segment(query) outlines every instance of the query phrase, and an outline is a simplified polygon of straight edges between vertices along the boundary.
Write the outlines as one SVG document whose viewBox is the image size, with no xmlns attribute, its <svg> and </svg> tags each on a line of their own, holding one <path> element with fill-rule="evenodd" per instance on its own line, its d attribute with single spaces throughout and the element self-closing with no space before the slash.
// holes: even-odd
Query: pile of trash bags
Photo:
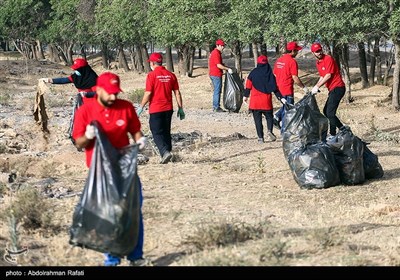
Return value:
<svg viewBox="0 0 400 280">
<path fill-rule="evenodd" d="M 328 119 L 320 112 L 314 95 L 308 93 L 300 101 L 288 108 L 284 118 L 285 127 L 283 129 L 283 152 L 288 162 L 295 180 L 299 184 L 301 188 L 310 189 L 318 189 L 332 187 L 340 184 L 349 185 L 354 185 L 363 183 L 367 179 L 374 179 L 383 177 L 383 169 L 378 160 L 378 157 L 366 146 L 369 144 L 363 141 L 352 133 L 351 129 L 347 126 L 342 127 L 337 135 L 327 141 L 325 140 L 328 128 Z"/>
</svg>

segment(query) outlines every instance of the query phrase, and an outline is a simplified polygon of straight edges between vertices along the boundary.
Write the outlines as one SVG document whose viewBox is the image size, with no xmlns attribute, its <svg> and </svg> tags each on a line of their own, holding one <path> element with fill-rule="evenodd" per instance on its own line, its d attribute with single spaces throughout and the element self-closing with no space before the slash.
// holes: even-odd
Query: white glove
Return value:
<svg viewBox="0 0 400 280">
<path fill-rule="evenodd" d="M 40 82 L 49 83 L 53 82 L 52 81 L 52 79 L 50 78 L 43 78 L 39 79 Z"/>
<path fill-rule="evenodd" d="M 92 140 L 95 136 L 95 127 L 92 125 L 87 125 L 86 128 L 85 135 L 87 139 Z"/>
<path fill-rule="evenodd" d="M 229 74 L 232 74 L 233 72 L 234 71 L 230 68 L 227 69 L 229 70 L 227 70 Z"/>
<path fill-rule="evenodd" d="M 314 86 L 311 91 L 312 94 L 314 95 L 318 93 L 319 91 L 319 87 L 318 86 Z"/>
<path fill-rule="evenodd" d="M 305 86 L 303 89 L 304 93 L 307 94 L 309 93 L 309 89 Z"/>
<path fill-rule="evenodd" d="M 137 140 L 136 143 L 137 145 L 138 143 L 139 150 L 143 150 L 146 147 L 147 143 L 147 138 L 144 136 L 143 136 Z"/>
<path fill-rule="evenodd" d="M 280 98 L 282 99 L 280 100 L 282 104 L 286 104 L 287 102 L 288 101 L 284 98 Z"/>
</svg>

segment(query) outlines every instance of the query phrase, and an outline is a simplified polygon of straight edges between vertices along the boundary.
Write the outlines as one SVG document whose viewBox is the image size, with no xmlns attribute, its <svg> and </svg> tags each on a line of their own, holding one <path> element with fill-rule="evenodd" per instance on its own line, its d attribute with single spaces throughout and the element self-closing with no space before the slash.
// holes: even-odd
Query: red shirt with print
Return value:
<svg viewBox="0 0 400 280">
<path fill-rule="evenodd" d="M 166 111 L 173 110 L 172 93 L 175 90 L 179 90 L 178 82 L 175 74 L 169 71 L 163 66 L 158 66 L 151 72 L 147 75 L 146 82 L 146 90 L 151 92 L 149 103 L 149 114 L 153 113 L 162 112 Z"/>
<path fill-rule="evenodd" d="M 276 81 L 278 89 L 283 96 L 292 96 L 294 93 L 294 81 L 292 76 L 298 76 L 298 65 L 296 60 L 289 54 L 285 54 L 279 58 L 275 63 L 273 72 L 276 77 Z"/>
<path fill-rule="evenodd" d="M 254 110 L 273 110 L 272 98 L 272 94 L 262 93 L 264 92 L 259 91 L 255 88 L 253 87 L 251 79 L 247 79 L 246 82 L 246 89 L 250 89 L 250 98 L 249 109 Z"/>
<path fill-rule="evenodd" d="M 86 102 L 78 109 L 75 115 L 72 138 L 76 139 L 84 135 L 86 130 L 86 126 L 94 120 L 98 121 L 113 146 L 119 149 L 129 145 L 128 131 L 132 135 L 141 130 L 141 124 L 136 114 L 134 107 L 131 102 L 125 100 L 117 99 L 113 105 L 109 107 L 105 107 L 99 104 L 97 100 L 97 94 L 92 98 L 88 98 Z M 90 167 L 94 146 L 94 141 L 91 141 L 87 147 L 85 147 L 86 159 L 87 166 Z"/>
<path fill-rule="evenodd" d="M 329 91 L 332 91 L 334 88 L 339 87 L 344 87 L 345 85 L 341 76 L 339 68 L 337 64 L 333 58 L 329 55 L 324 54 L 321 60 L 317 60 L 316 65 L 318 71 L 320 76 L 323 77 L 327 74 L 331 74 L 331 77 L 325 84 Z"/>
<path fill-rule="evenodd" d="M 222 64 L 222 56 L 220 51 L 216 48 L 210 53 L 209 62 L 209 76 L 213 76 L 222 77 L 223 73 L 222 69 L 218 68 L 217 65 L 218 64 Z"/>
</svg>

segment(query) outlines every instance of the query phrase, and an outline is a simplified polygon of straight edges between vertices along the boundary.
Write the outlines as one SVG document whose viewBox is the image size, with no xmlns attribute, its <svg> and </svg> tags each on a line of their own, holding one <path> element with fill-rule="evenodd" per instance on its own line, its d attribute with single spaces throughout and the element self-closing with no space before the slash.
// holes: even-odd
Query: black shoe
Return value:
<svg viewBox="0 0 400 280">
<path fill-rule="evenodd" d="M 215 109 L 214 108 L 213 112 L 226 112 L 226 111 L 219 107 Z"/>
<path fill-rule="evenodd" d="M 273 121 L 273 125 L 279 130 L 281 130 L 281 127 L 279 122 L 274 116 Z"/>
</svg>

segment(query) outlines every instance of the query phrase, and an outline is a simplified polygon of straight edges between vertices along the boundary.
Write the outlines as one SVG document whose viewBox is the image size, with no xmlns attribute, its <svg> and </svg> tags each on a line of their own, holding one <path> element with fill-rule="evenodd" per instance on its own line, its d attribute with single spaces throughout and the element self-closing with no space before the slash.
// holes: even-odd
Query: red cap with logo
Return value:
<svg viewBox="0 0 400 280">
<path fill-rule="evenodd" d="M 120 92 L 122 92 L 122 90 L 120 87 L 120 81 L 119 76 L 113 73 L 109 72 L 105 72 L 98 76 L 96 84 L 96 87 L 100 87 L 104 89 L 108 94 L 116 94 Z"/>
<path fill-rule="evenodd" d="M 80 68 L 88 65 L 88 62 L 83 58 L 77 58 L 76 60 L 75 58 L 73 65 L 70 67 L 74 70 L 76 70 Z"/>
<path fill-rule="evenodd" d="M 218 41 L 217 39 L 215 44 L 218 45 L 225 46 L 225 43 L 222 39 L 218 39 Z"/>
<path fill-rule="evenodd" d="M 315 52 L 319 50 L 322 50 L 322 47 L 320 43 L 313 43 L 311 47 L 311 52 Z"/>
<path fill-rule="evenodd" d="M 268 60 L 267 56 L 263 55 L 262 55 L 258 57 L 257 60 L 257 64 L 267 64 L 268 62 Z"/>
<path fill-rule="evenodd" d="M 163 58 L 161 53 L 155 53 L 157 52 L 153 53 L 150 55 L 148 60 L 146 61 L 151 62 L 149 61 L 153 62 L 162 63 Z"/>
<path fill-rule="evenodd" d="M 298 51 L 302 49 L 303 48 L 296 43 L 298 42 L 293 41 L 288 43 L 287 42 L 286 49 L 289 51 L 296 50 Z"/>
</svg>

